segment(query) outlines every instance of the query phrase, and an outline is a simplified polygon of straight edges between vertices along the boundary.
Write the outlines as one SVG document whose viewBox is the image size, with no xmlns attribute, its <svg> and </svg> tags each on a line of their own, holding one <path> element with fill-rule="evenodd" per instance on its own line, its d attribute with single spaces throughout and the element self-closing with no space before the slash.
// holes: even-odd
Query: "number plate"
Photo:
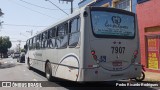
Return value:
<svg viewBox="0 0 160 90">
<path fill-rule="evenodd" d="M 112 62 L 112 65 L 115 66 L 122 66 L 122 61 L 116 61 Z"/>
<path fill-rule="evenodd" d="M 112 49 L 112 54 L 115 54 L 113 53 L 118 54 L 124 54 L 125 50 L 125 47 L 111 47 Z"/>
</svg>

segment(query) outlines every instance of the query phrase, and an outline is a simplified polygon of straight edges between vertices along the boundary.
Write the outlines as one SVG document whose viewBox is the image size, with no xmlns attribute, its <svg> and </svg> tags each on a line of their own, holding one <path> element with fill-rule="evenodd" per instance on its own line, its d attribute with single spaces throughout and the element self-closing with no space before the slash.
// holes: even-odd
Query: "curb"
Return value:
<svg viewBox="0 0 160 90">
<path fill-rule="evenodd" d="M 145 78 L 144 82 L 145 81 L 149 81 L 156 82 L 160 82 L 160 80 L 155 79 L 151 78 Z"/>
<path fill-rule="evenodd" d="M 144 81 L 149 81 L 156 82 L 160 82 L 160 77 L 159 73 L 147 72 L 145 72 L 145 77 Z"/>
</svg>

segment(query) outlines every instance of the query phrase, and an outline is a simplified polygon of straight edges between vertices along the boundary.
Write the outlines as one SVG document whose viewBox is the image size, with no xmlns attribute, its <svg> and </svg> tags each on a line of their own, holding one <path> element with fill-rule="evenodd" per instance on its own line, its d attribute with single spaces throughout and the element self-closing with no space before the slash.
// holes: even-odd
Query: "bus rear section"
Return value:
<svg viewBox="0 0 160 90">
<path fill-rule="evenodd" d="M 140 56 L 138 34 L 137 25 L 135 15 L 134 13 L 129 12 L 121 10 L 114 9 L 108 8 L 97 8 L 92 7 L 91 9 L 90 7 L 90 18 L 87 19 L 91 21 L 90 25 L 86 26 L 88 28 L 87 29 L 86 33 L 90 33 L 86 36 L 88 38 L 88 42 L 86 38 L 85 45 L 86 43 L 87 48 L 84 49 L 84 63 L 86 70 L 84 70 L 84 81 L 104 81 L 117 80 L 133 78 L 140 76 L 141 72 Z"/>
</svg>

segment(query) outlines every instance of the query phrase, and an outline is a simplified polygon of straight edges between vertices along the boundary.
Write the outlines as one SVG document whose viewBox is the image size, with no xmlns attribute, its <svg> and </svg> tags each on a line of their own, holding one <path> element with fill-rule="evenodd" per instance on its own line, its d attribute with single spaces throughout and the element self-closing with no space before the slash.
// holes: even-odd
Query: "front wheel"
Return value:
<svg viewBox="0 0 160 90">
<path fill-rule="evenodd" d="M 145 78 L 145 74 L 146 73 L 142 72 L 140 77 L 136 77 L 135 80 L 139 82 L 144 80 Z"/>
<path fill-rule="evenodd" d="M 48 81 L 52 81 L 52 70 L 50 62 L 47 62 L 45 69 L 45 71 L 46 77 Z"/>
</svg>

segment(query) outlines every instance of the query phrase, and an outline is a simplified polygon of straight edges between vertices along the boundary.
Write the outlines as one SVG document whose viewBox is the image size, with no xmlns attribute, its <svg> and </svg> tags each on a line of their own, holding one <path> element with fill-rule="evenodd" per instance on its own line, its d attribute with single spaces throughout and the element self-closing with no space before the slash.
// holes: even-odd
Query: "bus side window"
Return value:
<svg viewBox="0 0 160 90">
<path fill-rule="evenodd" d="M 25 46 L 26 52 L 27 52 L 29 48 L 29 41 L 28 39 Z"/>
<path fill-rule="evenodd" d="M 39 50 L 41 48 L 42 38 L 42 34 L 39 34 Z"/>
<path fill-rule="evenodd" d="M 26 45 L 24 47 L 27 53 L 28 50 L 29 42 L 29 40 L 27 40 Z"/>
<path fill-rule="evenodd" d="M 36 37 L 33 37 L 32 49 L 35 49 L 36 47 Z"/>
<path fill-rule="evenodd" d="M 44 48 L 47 48 L 48 40 L 48 31 L 46 31 L 45 34 L 44 45 L 45 43 Z"/>
<path fill-rule="evenodd" d="M 40 35 L 37 35 L 36 38 L 36 49 L 40 49 L 40 42 L 39 44 L 40 40 Z"/>
<path fill-rule="evenodd" d="M 49 32 L 46 31 L 42 33 L 42 48 L 46 48 L 47 46 L 47 41 L 48 37 L 47 33 Z"/>
<path fill-rule="evenodd" d="M 29 49 L 32 50 L 33 46 L 32 43 L 33 45 L 33 38 L 31 38 L 30 41 L 29 45 Z"/>
<path fill-rule="evenodd" d="M 56 28 L 53 28 L 49 30 L 48 33 L 49 37 L 47 45 L 48 48 L 55 48 L 55 40 L 56 32 Z"/>
<path fill-rule="evenodd" d="M 79 41 L 80 33 L 80 18 L 77 18 L 73 19 L 70 23 L 70 27 L 69 40 L 69 47 L 72 48 L 76 47 Z"/>
<path fill-rule="evenodd" d="M 67 48 L 68 38 L 68 22 L 63 24 L 62 23 L 59 27 L 58 25 L 57 31 L 58 29 L 58 35 L 56 40 L 57 48 L 62 48 L 60 49 L 64 48 L 62 49 Z"/>
</svg>

